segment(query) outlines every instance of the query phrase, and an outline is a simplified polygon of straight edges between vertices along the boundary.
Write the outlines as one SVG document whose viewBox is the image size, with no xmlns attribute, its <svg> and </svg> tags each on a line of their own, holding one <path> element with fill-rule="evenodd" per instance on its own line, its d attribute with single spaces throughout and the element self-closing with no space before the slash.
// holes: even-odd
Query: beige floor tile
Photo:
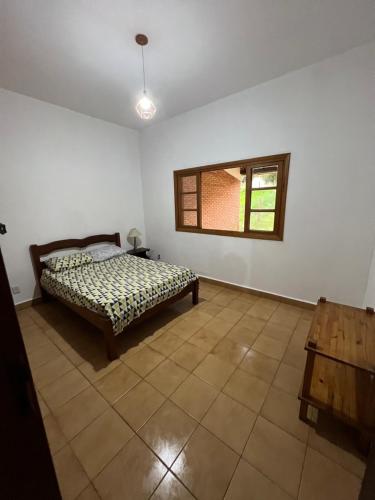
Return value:
<svg viewBox="0 0 375 500">
<path fill-rule="evenodd" d="M 245 300 L 240 296 L 241 297 L 232 300 L 227 306 L 227 308 L 240 312 L 243 314 L 247 312 L 248 311 L 250 307 L 252 307 L 253 302 L 248 302 L 250 301 Z"/>
<path fill-rule="evenodd" d="M 341 467 L 311 448 L 308 448 L 303 471 L 299 499 L 302 500 L 330 500 L 334 499 L 347 500 L 357 500 L 360 489 L 360 479 L 354 475 L 346 471 Z"/>
<path fill-rule="evenodd" d="M 64 447 L 67 443 L 66 439 L 59 426 L 56 420 L 52 414 L 48 414 L 43 420 L 44 425 L 51 453 L 54 454 Z"/>
<path fill-rule="evenodd" d="M 29 308 L 28 308 L 17 311 L 17 318 L 20 325 L 22 329 L 26 327 L 34 326 L 35 324 L 30 313 Z"/>
<path fill-rule="evenodd" d="M 213 303 L 207 301 L 199 306 L 200 311 L 201 311 L 213 317 L 215 316 L 221 311 L 222 307 Z"/>
<path fill-rule="evenodd" d="M 280 365 L 274 380 L 273 385 L 279 389 L 283 390 L 297 397 L 302 383 L 303 377 L 303 371 L 296 368 L 290 365 L 288 365 L 283 362 Z"/>
<path fill-rule="evenodd" d="M 249 349 L 254 343 L 259 334 L 259 333 L 248 328 L 242 325 L 237 324 L 231 329 L 226 338 L 227 338 Z"/>
<path fill-rule="evenodd" d="M 207 289 L 202 289 L 200 286 L 199 295 L 199 301 L 211 301 L 215 295 L 217 295 L 218 292 Z"/>
<path fill-rule="evenodd" d="M 81 465 L 69 446 L 67 445 L 58 452 L 53 458 L 56 473 L 61 493 L 63 500 L 73 500 L 89 485 L 89 480 Z"/>
<path fill-rule="evenodd" d="M 287 345 L 286 343 L 276 339 L 269 337 L 262 333 L 256 340 L 253 345 L 252 349 L 263 354 L 278 360 L 281 360 L 285 352 Z"/>
<path fill-rule="evenodd" d="M 31 316 L 34 323 L 44 330 L 50 328 L 50 323 L 42 316 L 42 312 L 35 307 L 32 307 L 29 312 Z"/>
<path fill-rule="evenodd" d="M 86 361 L 84 357 L 84 353 L 82 353 L 78 350 L 72 347 L 65 347 L 63 350 L 64 355 L 68 358 L 75 367 L 77 367 Z"/>
<path fill-rule="evenodd" d="M 228 305 L 234 298 L 237 298 L 237 295 L 233 295 L 225 290 L 224 290 L 222 291 L 221 291 L 213 297 L 212 296 L 211 302 L 217 305 L 224 307 Z"/>
<path fill-rule="evenodd" d="M 275 484 L 245 461 L 246 460 L 241 459 L 233 477 L 227 492 L 225 496 L 225 500 L 291 500 L 292 498 Z"/>
<path fill-rule="evenodd" d="M 144 377 L 159 364 L 165 359 L 161 354 L 152 349 L 145 347 L 129 358 L 125 359 L 125 363 L 140 376 Z"/>
<path fill-rule="evenodd" d="M 259 416 L 253 430 L 247 443 L 243 456 L 252 465 L 293 497 L 297 496 L 304 457 L 305 455 L 305 445 L 300 441 L 270 422 Z"/>
<path fill-rule="evenodd" d="M 206 328 L 202 328 L 195 334 L 189 339 L 189 342 L 207 353 L 213 349 L 224 336 L 219 332 L 215 332 L 211 330 L 207 330 Z"/>
<path fill-rule="evenodd" d="M 219 335 L 221 336 L 219 337 L 224 337 L 234 325 L 234 322 L 230 321 L 226 321 L 225 319 L 219 318 L 219 315 L 210 320 L 209 322 L 204 325 L 204 329 L 210 331 L 211 331 Z"/>
<path fill-rule="evenodd" d="M 175 476 L 170 472 L 168 472 L 152 496 L 150 500 L 194 500 L 194 498 L 189 492 Z"/>
<path fill-rule="evenodd" d="M 311 321 L 312 321 L 313 317 L 315 313 L 316 306 L 314 305 L 308 304 L 308 307 L 304 308 L 302 308 L 302 312 L 303 310 L 301 317 L 303 319 L 307 319 Z"/>
<path fill-rule="evenodd" d="M 224 387 L 223 392 L 255 412 L 259 412 L 265 399 L 270 386 L 266 382 L 239 369 L 237 369 Z"/>
<path fill-rule="evenodd" d="M 187 313 L 187 317 L 186 318 L 191 324 L 195 324 L 200 326 L 201 327 L 205 324 L 211 319 L 213 315 L 206 312 L 199 307 L 194 307 L 191 311 Z"/>
<path fill-rule="evenodd" d="M 255 303 L 248 311 L 247 313 L 251 316 L 259 319 L 267 321 L 271 316 L 275 310 L 278 306 L 277 302 L 273 303 L 263 302 L 261 298 L 260 300 Z"/>
<path fill-rule="evenodd" d="M 270 322 L 279 324 L 293 329 L 296 327 L 297 323 L 301 316 L 301 312 L 297 312 L 293 309 L 289 309 L 286 305 L 280 305 L 272 315 L 269 320 Z"/>
<path fill-rule="evenodd" d="M 37 396 L 38 402 L 42 417 L 44 418 L 45 417 L 50 413 L 50 411 L 48 407 L 42 397 L 40 393 L 38 391 L 36 392 Z"/>
<path fill-rule="evenodd" d="M 78 458 L 83 466 L 89 478 L 93 479 L 109 462 L 131 438 L 134 434 L 130 427 L 124 421 L 112 408 L 109 408 L 83 430 L 71 441 L 71 445 L 75 454 Z"/>
<path fill-rule="evenodd" d="M 202 381 L 194 375 L 190 375 L 179 387 L 170 399 L 190 415 L 199 421 L 200 421 L 218 394 L 218 390 L 212 386 Z"/>
<path fill-rule="evenodd" d="M 91 483 L 89 486 L 85 488 L 81 494 L 77 497 L 77 500 L 100 500 L 100 498 L 98 494 Z"/>
<path fill-rule="evenodd" d="M 104 352 L 96 356 L 96 355 L 91 358 L 90 361 L 86 361 L 78 367 L 81 372 L 93 383 L 99 380 L 110 372 L 117 367 L 121 365 L 121 361 L 118 359 L 111 362 L 107 359 Z"/>
<path fill-rule="evenodd" d="M 149 498 L 152 493 L 168 470 L 165 467 L 137 436 L 134 436 L 97 477 L 94 481 L 95 486 L 103 500 L 143 500 Z"/>
<path fill-rule="evenodd" d="M 203 326 L 199 323 L 190 322 L 188 318 L 184 318 L 174 325 L 168 331 L 174 334 L 183 340 L 187 340 Z M 206 315 L 210 318 L 212 316 Z"/>
<path fill-rule="evenodd" d="M 172 402 L 166 401 L 141 429 L 138 433 L 142 438 L 165 464 L 170 467 L 178 455 L 197 426 L 197 422 L 189 416 Z"/>
<path fill-rule="evenodd" d="M 286 350 L 282 361 L 286 364 L 294 367 L 302 371 L 304 371 L 305 366 L 306 362 L 306 352 L 303 347 L 296 343 L 291 341 L 288 346 Z"/>
<path fill-rule="evenodd" d="M 279 324 L 275 323 L 268 322 L 263 329 L 262 334 L 280 341 L 286 343 L 288 343 L 293 334 L 293 329 Z"/>
<path fill-rule="evenodd" d="M 17 317 L 22 333 L 26 331 L 31 328 L 38 326 L 35 322 L 33 318 L 33 315 L 30 307 L 26 309 L 16 311 L 17 315 Z"/>
<path fill-rule="evenodd" d="M 78 394 L 83 390 L 89 386 L 89 382 L 78 370 L 74 369 L 62 375 L 62 376 L 50 384 L 41 388 L 40 391 L 47 404 L 52 410 L 62 405 Z"/>
<path fill-rule="evenodd" d="M 202 425 L 238 453 L 241 454 L 255 422 L 256 414 L 241 404 L 222 393 L 221 393 L 210 408 L 202 421 Z"/>
<path fill-rule="evenodd" d="M 309 435 L 308 442 L 309 446 L 328 458 L 340 465 L 345 469 L 361 478 L 363 477 L 366 465 L 366 460 L 358 451 L 358 436 L 355 430 L 346 426 L 335 419 L 327 416 L 321 413 L 315 428 L 311 427 L 309 431 Z"/>
<path fill-rule="evenodd" d="M 309 332 L 311 327 L 312 319 L 307 319 L 303 317 L 302 316 L 299 320 L 295 329 L 295 333 L 299 335 L 305 340 L 308 335 Z"/>
<path fill-rule="evenodd" d="M 68 440 L 70 440 L 108 408 L 108 404 L 93 387 L 90 386 L 63 405 L 55 410 L 54 413 L 61 429 Z"/>
<path fill-rule="evenodd" d="M 266 418 L 305 443 L 307 440 L 309 427 L 299 419 L 299 415 L 300 403 L 297 397 L 289 394 L 284 391 L 271 387 L 265 401 L 261 412 L 262 416 Z"/>
<path fill-rule="evenodd" d="M 35 369 L 57 358 L 61 355 L 61 351 L 51 342 L 47 341 L 36 347 L 32 347 L 28 349 L 28 357 L 31 368 Z"/>
<path fill-rule="evenodd" d="M 169 326 L 167 325 L 164 327 L 156 329 L 150 333 L 145 334 L 145 335 L 142 341 L 143 343 L 148 345 L 149 344 L 161 337 L 161 336 L 169 330 Z"/>
<path fill-rule="evenodd" d="M 235 365 L 237 365 L 241 362 L 245 355 L 248 351 L 248 347 L 239 344 L 227 337 L 226 337 L 218 343 L 211 352 L 225 361 L 229 362 Z"/>
<path fill-rule="evenodd" d="M 183 344 L 184 340 L 168 331 L 165 333 L 156 340 L 149 345 L 153 349 L 161 354 L 165 356 L 169 356 L 179 348 Z"/>
<path fill-rule="evenodd" d="M 61 329 L 61 324 L 59 328 L 54 328 L 51 324 L 50 327 L 43 330 L 46 337 L 56 345 L 59 349 L 63 351 L 69 347 L 71 347 L 74 340 L 76 340 L 71 334 L 71 332 L 66 332 L 65 326 Z"/>
<path fill-rule="evenodd" d="M 64 355 L 60 355 L 60 356 L 53 360 L 32 371 L 33 380 L 35 384 L 39 389 L 51 383 L 56 380 L 60 377 L 74 368 L 74 366 Z"/>
<path fill-rule="evenodd" d="M 244 359 L 240 365 L 240 368 L 248 373 L 257 377 L 263 380 L 268 383 L 271 383 L 274 377 L 276 372 L 279 365 L 279 361 L 251 349 L 250 349 L 246 355 Z"/>
<path fill-rule="evenodd" d="M 253 305 L 259 300 L 259 296 L 255 295 L 250 292 L 241 292 L 239 296 L 238 297 L 239 300 L 247 302 L 249 305 Z"/>
<path fill-rule="evenodd" d="M 28 354 L 42 346 L 50 343 L 50 341 L 39 327 L 34 326 L 29 328 L 28 328 L 26 332 L 23 329 L 22 334 L 23 340 Z"/>
<path fill-rule="evenodd" d="M 290 342 L 295 345 L 298 346 L 302 349 L 304 349 L 306 342 L 306 338 L 300 334 L 295 330 L 291 338 Z"/>
<path fill-rule="evenodd" d="M 223 497 L 238 461 L 239 456 L 206 430 L 199 426 L 192 436 L 172 467 L 173 472 L 189 489 L 196 497 L 207 500 L 218 499 Z"/>
<path fill-rule="evenodd" d="M 190 373 L 169 359 L 166 359 L 151 372 L 146 378 L 146 380 L 162 393 L 164 396 L 169 397 L 176 389 L 187 377 Z"/>
<path fill-rule="evenodd" d="M 120 364 L 94 384 L 98 390 L 110 403 L 114 403 L 118 399 L 125 394 L 137 384 L 141 380 L 139 376 L 124 364 Z"/>
<path fill-rule="evenodd" d="M 137 431 L 165 401 L 165 397 L 147 382 L 142 381 L 132 389 L 115 403 L 114 407 L 132 428 Z"/>
<path fill-rule="evenodd" d="M 240 319 L 236 326 L 243 326 L 256 333 L 261 333 L 266 324 L 266 322 L 258 318 L 252 317 L 248 314 L 244 315 L 242 319 Z"/>
<path fill-rule="evenodd" d="M 176 363 L 187 370 L 190 371 L 194 370 L 196 366 L 200 363 L 207 353 L 203 351 L 196 346 L 187 342 L 171 355 L 171 359 Z"/>
<path fill-rule="evenodd" d="M 239 321 L 243 316 L 243 312 L 227 307 L 223 307 L 221 311 L 216 317 L 218 319 L 224 321 L 233 325 Z"/>
<path fill-rule="evenodd" d="M 234 365 L 225 361 L 218 357 L 212 354 L 208 354 L 208 355 L 197 367 L 194 371 L 194 374 L 206 382 L 214 386 L 220 390 L 225 384 L 235 369 Z"/>
<path fill-rule="evenodd" d="M 137 343 L 139 344 L 131 345 L 125 345 L 125 346 L 122 350 L 120 356 L 120 360 L 124 362 L 128 359 L 130 358 L 140 351 L 145 348 L 145 344 L 141 343 Z"/>
</svg>

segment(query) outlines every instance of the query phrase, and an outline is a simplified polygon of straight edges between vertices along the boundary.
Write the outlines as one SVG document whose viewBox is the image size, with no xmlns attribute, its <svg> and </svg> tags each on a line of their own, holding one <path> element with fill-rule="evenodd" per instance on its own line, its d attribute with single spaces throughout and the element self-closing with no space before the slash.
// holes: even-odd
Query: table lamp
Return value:
<svg viewBox="0 0 375 500">
<path fill-rule="evenodd" d="M 129 238 L 133 238 L 134 240 L 134 250 L 136 250 L 136 241 L 141 235 L 141 233 L 135 228 L 133 228 L 129 231 L 128 236 Z"/>
</svg>

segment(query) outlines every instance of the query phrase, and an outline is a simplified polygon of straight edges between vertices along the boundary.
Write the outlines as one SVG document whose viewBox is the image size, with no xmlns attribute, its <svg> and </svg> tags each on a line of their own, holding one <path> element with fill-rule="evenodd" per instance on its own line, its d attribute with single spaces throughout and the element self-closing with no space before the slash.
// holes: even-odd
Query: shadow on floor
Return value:
<svg viewBox="0 0 375 500">
<path fill-rule="evenodd" d="M 76 366 L 86 361 L 90 363 L 95 371 L 103 369 L 110 363 L 106 357 L 103 336 L 102 332 L 58 301 L 52 300 L 33 306 L 36 319 L 47 335 Z M 167 326 L 179 317 L 193 308 L 191 296 L 187 297 L 161 311 L 154 316 L 133 327 L 129 326 L 127 330 L 117 336 L 117 345 L 119 356 L 143 343 L 148 343 L 157 335 L 159 330 Z"/>
<path fill-rule="evenodd" d="M 319 412 L 317 422 L 314 428 L 314 430 L 318 438 L 323 438 L 332 444 L 344 450 L 350 454 L 356 457 L 363 462 L 366 463 L 366 456 L 360 452 L 360 436 L 359 431 L 322 412 Z"/>
</svg>

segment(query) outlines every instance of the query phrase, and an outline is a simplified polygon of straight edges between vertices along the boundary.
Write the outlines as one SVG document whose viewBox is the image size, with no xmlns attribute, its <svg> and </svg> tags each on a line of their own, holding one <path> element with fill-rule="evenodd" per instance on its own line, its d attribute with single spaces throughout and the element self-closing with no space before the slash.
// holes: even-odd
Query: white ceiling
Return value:
<svg viewBox="0 0 375 500">
<path fill-rule="evenodd" d="M 0 41 L 0 86 L 93 116 L 134 128 L 140 128 L 145 124 L 136 115 L 134 106 L 142 87 L 140 49 L 134 42 L 134 35 L 139 32 L 148 34 L 151 42 L 145 50 L 147 76 L 149 92 L 157 105 L 158 110 L 153 122 L 177 114 L 315 62 L 371 40 L 375 38 L 375 0 L 0 0 L 1 12 Z"/>
</svg>

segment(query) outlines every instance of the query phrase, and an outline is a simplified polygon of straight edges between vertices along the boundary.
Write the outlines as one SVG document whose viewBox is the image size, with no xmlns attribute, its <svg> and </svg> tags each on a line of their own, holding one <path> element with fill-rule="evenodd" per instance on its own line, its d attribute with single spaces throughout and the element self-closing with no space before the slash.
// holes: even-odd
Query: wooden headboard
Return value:
<svg viewBox="0 0 375 500">
<path fill-rule="evenodd" d="M 41 277 L 43 269 L 46 265 L 40 260 L 42 256 L 49 254 L 58 250 L 80 248 L 84 248 L 90 245 L 101 243 L 114 243 L 118 246 L 121 247 L 120 237 L 120 233 L 95 235 L 79 239 L 68 239 L 55 241 L 41 245 L 31 244 L 30 249 L 31 256 L 38 283 Z"/>
</svg>

